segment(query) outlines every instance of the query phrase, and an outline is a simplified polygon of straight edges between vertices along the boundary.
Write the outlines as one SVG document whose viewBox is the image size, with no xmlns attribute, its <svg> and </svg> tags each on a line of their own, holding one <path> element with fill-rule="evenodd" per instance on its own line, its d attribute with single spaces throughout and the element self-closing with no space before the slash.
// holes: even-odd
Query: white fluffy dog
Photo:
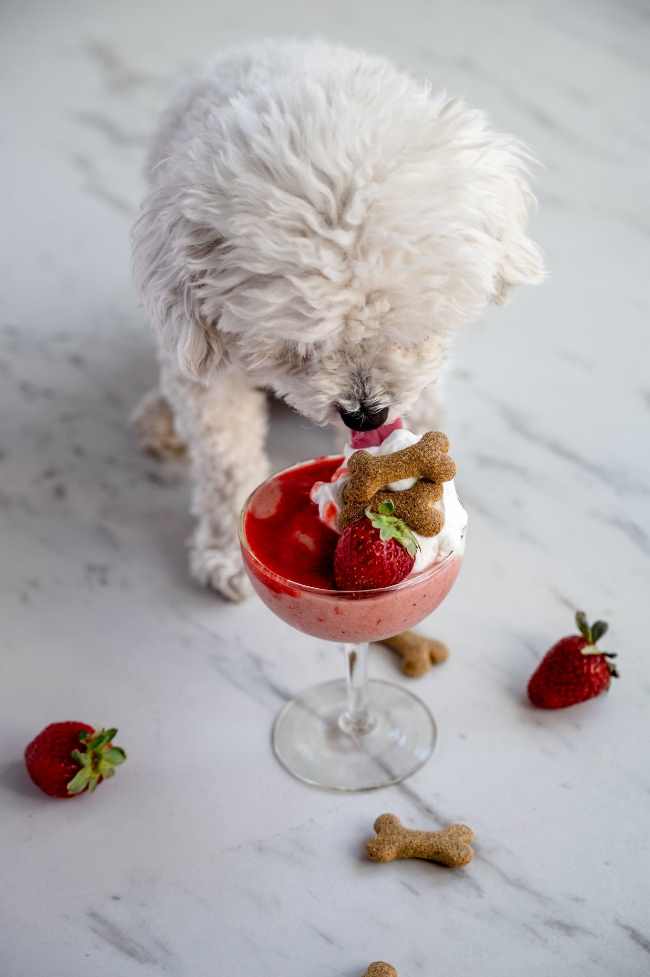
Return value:
<svg viewBox="0 0 650 977">
<path fill-rule="evenodd" d="M 452 334 L 463 323 L 476 319 L 490 302 L 502 302 L 513 285 L 541 281 L 543 258 L 525 231 L 531 197 L 527 179 L 527 154 L 515 140 L 490 129 L 483 114 L 403 73 L 382 58 L 324 43 L 269 42 L 227 52 L 185 86 L 164 116 L 153 145 L 148 168 L 150 190 L 133 233 L 136 274 L 145 309 L 156 330 L 160 349 L 160 389 L 147 396 L 137 420 L 145 444 L 158 453 L 188 445 L 193 471 L 193 511 L 197 519 L 190 557 L 194 577 L 234 600 L 247 592 L 236 539 L 239 510 L 245 497 L 268 472 L 265 455 L 266 401 L 262 389 L 269 389 L 318 425 L 341 418 L 351 428 L 368 429 L 403 414 L 417 430 L 435 426 L 437 386 Z"/>
</svg>

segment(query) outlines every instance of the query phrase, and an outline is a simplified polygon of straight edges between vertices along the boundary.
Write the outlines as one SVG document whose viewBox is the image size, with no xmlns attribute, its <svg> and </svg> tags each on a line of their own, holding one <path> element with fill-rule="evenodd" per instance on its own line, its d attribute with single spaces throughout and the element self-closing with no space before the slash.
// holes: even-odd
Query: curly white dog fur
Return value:
<svg viewBox="0 0 650 977">
<path fill-rule="evenodd" d="M 527 212 L 532 199 L 527 180 L 527 154 L 515 140 L 490 129 L 483 114 L 401 72 L 384 59 L 324 43 L 268 42 L 228 52 L 187 84 L 165 114 L 153 144 L 148 167 L 150 189 L 133 232 L 136 275 L 145 308 L 160 340 L 160 394 L 172 407 L 177 435 L 188 445 L 193 468 L 196 527 L 190 563 L 195 577 L 234 600 L 246 591 L 236 540 L 237 514 L 246 495 L 265 475 L 266 403 L 260 388 L 268 388 L 318 425 L 337 419 L 337 411 L 356 411 L 362 405 L 410 416 L 412 426 L 435 427 L 437 385 L 451 336 L 459 324 L 476 319 L 491 301 L 502 302 L 511 286 L 541 280 L 544 266 L 538 249 L 526 235 Z M 148 419 L 154 425 L 151 394 L 139 421 L 144 441 Z M 162 454 L 171 434 L 163 418 L 163 434 Z"/>
</svg>

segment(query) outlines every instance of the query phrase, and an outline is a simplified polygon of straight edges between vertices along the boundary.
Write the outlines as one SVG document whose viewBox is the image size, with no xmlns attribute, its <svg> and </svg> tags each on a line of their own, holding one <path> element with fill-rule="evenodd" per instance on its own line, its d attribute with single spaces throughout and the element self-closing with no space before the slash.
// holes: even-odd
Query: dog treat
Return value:
<svg viewBox="0 0 650 977">
<path fill-rule="evenodd" d="M 369 964 L 364 977 L 399 977 L 394 967 L 387 963 L 380 961 Z"/>
<path fill-rule="evenodd" d="M 394 514 L 422 536 L 435 536 L 442 530 L 444 523 L 444 516 L 433 504 L 442 498 L 443 492 L 442 484 L 421 480 L 409 489 L 401 491 L 382 490 L 377 492 L 371 500 L 369 507 L 375 511 L 381 502 L 389 500 L 394 504 Z"/>
<path fill-rule="evenodd" d="M 402 672 L 409 677 L 416 678 L 425 675 L 434 665 L 444 663 L 449 656 L 449 651 L 446 645 L 442 642 L 411 631 L 405 631 L 395 636 L 384 639 L 381 643 L 388 647 L 399 655 L 402 660 Z"/>
<path fill-rule="evenodd" d="M 461 867 L 466 865 L 472 860 L 474 853 L 469 843 L 475 837 L 472 829 L 462 824 L 453 824 L 441 830 L 432 832 L 412 830 L 404 827 L 397 816 L 390 814 L 382 814 L 374 823 L 375 837 L 367 842 L 367 851 L 369 859 L 379 862 L 389 862 L 396 859 L 417 858 L 433 861 L 449 867 Z"/>
<path fill-rule="evenodd" d="M 436 536 L 443 527 L 443 515 L 433 506 L 442 496 L 442 483 L 453 479 L 456 471 L 455 463 L 447 453 L 449 441 L 442 432 L 428 432 L 415 444 L 390 454 L 373 455 L 363 450 L 354 453 L 346 463 L 350 476 L 343 493 L 343 505 L 339 518 L 340 529 L 362 517 L 366 508 L 375 508 L 381 502 L 389 499 L 395 505 L 395 515 L 402 520 L 413 530 L 423 536 Z M 386 487 L 391 483 L 414 478 L 419 479 L 412 487 L 402 491 L 391 491 Z"/>
</svg>

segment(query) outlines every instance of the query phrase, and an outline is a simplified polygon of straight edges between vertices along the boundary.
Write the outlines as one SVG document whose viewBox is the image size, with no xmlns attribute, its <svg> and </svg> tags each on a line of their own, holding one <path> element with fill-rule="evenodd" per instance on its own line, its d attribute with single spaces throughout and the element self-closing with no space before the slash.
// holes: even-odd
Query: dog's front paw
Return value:
<svg viewBox="0 0 650 977">
<path fill-rule="evenodd" d="M 225 549 L 195 544 L 190 551 L 190 569 L 193 577 L 203 585 L 211 588 L 228 600 L 236 602 L 241 601 L 251 595 L 252 589 L 247 575 L 243 567 L 239 549 Z"/>
</svg>

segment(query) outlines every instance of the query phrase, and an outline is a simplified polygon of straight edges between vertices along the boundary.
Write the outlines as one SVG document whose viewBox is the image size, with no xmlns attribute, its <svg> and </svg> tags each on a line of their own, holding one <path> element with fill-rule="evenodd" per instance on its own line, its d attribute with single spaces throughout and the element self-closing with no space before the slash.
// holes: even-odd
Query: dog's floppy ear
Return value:
<svg viewBox="0 0 650 977">
<path fill-rule="evenodd" d="M 164 348 L 176 354 L 181 372 L 193 380 L 205 382 L 224 357 L 224 344 L 218 328 L 219 312 L 209 300 L 209 281 L 217 274 L 218 250 L 223 243 L 219 234 L 213 229 L 195 224 L 185 217 L 173 190 L 160 188 L 153 191 L 145 202 L 142 212 L 133 229 L 132 240 L 136 283 L 148 316 L 160 335 Z"/>
<path fill-rule="evenodd" d="M 495 206 L 490 208 L 488 221 L 490 233 L 495 237 L 498 245 L 498 256 L 493 298 L 497 304 L 505 303 L 513 286 L 524 284 L 537 284 L 545 278 L 544 260 L 539 248 L 527 234 L 527 227 L 529 212 L 536 202 L 529 185 L 528 155 L 516 142 L 498 136 L 495 147 Z"/>
</svg>

